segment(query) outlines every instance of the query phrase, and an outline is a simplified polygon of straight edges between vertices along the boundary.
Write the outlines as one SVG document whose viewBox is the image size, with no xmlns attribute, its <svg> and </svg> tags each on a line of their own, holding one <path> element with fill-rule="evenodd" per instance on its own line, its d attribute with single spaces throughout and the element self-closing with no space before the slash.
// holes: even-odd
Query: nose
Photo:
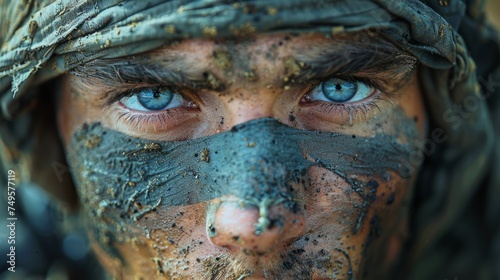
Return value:
<svg viewBox="0 0 500 280">
<path fill-rule="evenodd" d="M 306 221 L 303 214 L 286 208 L 282 205 L 258 207 L 254 205 L 248 206 L 243 206 L 242 202 L 229 201 L 221 203 L 215 212 L 211 224 L 209 224 L 207 229 L 209 238 L 214 245 L 225 247 L 232 250 L 237 249 L 243 250 L 247 253 L 251 252 L 260 255 L 266 254 L 278 246 L 284 244 L 293 239 L 303 234 L 306 228 Z"/>
</svg>

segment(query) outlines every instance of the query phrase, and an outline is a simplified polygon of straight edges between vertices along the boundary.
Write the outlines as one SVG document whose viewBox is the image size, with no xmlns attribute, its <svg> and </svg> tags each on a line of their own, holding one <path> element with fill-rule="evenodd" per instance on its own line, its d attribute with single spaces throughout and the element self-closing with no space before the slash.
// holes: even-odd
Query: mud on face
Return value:
<svg viewBox="0 0 500 280">
<path fill-rule="evenodd" d="M 341 279 L 350 279 L 360 266 L 367 267 L 362 256 L 368 254 L 372 240 L 379 240 L 384 230 L 394 230 L 397 226 L 384 220 L 395 204 L 400 208 L 405 195 L 397 186 L 399 179 L 409 178 L 412 167 L 408 159 L 413 146 L 409 143 L 403 145 L 391 135 L 378 134 L 374 137 L 355 137 L 334 133 L 298 130 L 282 124 L 272 119 L 259 119 L 233 127 L 230 131 L 211 136 L 180 142 L 153 142 L 129 136 L 104 127 L 97 123 L 86 125 L 73 135 L 72 149 L 83 152 L 71 162 L 90 226 L 104 259 L 111 259 L 125 271 L 132 265 L 131 255 L 139 254 L 144 265 L 140 270 L 145 275 L 153 272 L 174 278 L 189 274 L 198 269 L 215 276 L 254 277 L 305 276 L 318 275 Z M 279 248 L 275 254 L 249 247 L 243 248 L 240 253 L 220 251 L 212 245 L 220 230 L 216 221 L 220 204 L 228 197 L 235 198 L 242 209 L 255 209 L 260 216 L 255 225 L 255 237 L 273 231 L 284 232 L 291 217 L 307 217 L 307 229 L 282 244 L 275 243 L 272 248 Z M 235 235 L 233 241 L 250 244 L 253 240 Z M 406 133 L 408 140 L 416 132 L 409 129 Z M 262 255 L 267 255 L 267 266 L 262 264 Z M 279 206 L 280 210 L 271 210 Z"/>
</svg>

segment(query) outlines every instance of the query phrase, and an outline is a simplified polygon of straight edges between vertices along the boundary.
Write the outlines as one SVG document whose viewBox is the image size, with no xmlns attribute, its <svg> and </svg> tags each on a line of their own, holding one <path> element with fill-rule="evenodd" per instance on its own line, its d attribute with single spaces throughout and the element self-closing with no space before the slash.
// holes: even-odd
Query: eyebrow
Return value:
<svg viewBox="0 0 500 280">
<path fill-rule="evenodd" d="M 397 89 L 407 83 L 411 78 L 417 67 L 418 60 L 412 55 L 403 51 L 379 35 L 369 34 L 363 32 L 344 38 L 313 44 L 309 49 L 294 56 L 295 61 L 299 64 L 300 70 L 288 74 L 290 83 L 305 83 L 312 80 L 324 79 L 333 76 L 349 76 L 353 75 L 360 76 L 372 81 L 382 87 Z"/>
<path fill-rule="evenodd" d="M 204 68 L 185 57 L 187 56 L 174 51 L 168 51 L 160 56 L 154 52 L 142 55 L 127 57 L 116 59 L 97 59 L 83 65 L 78 66 L 70 73 L 75 76 L 79 77 L 79 81 L 90 86 L 97 83 L 101 86 L 112 88 L 127 88 L 131 85 L 165 85 L 186 86 L 192 88 L 208 88 L 212 90 L 220 91 L 224 90 L 224 85 L 211 73 L 210 69 Z"/>
<path fill-rule="evenodd" d="M 365 32 L 360 32 L 333 38 L 313 44 L 293 56 L 285 58 L 284 65 L 284 72 L 280 80 L 280 86 L 288 84 L 300 84 L 327 78 L 335 75 L 340 76 L 359 75 L 374 81 L 380 87 L 399 87 L 410 79 L 416 67 L 417 59 L 413 56 L 403 51 L 379 35 L 370 34 Z M 205 65 L 201 65 L 186 52 L 168 50 L 154 51 L 147 54 L 115 59 L 97 59 L 89 63 L 76 67 L 72 73 L 89 85 L 97 83 L 117 90 L 135 85 L 168 85 L 198 89 L 202 88 L 220 92 L 228 87 Z"/>
</svg>

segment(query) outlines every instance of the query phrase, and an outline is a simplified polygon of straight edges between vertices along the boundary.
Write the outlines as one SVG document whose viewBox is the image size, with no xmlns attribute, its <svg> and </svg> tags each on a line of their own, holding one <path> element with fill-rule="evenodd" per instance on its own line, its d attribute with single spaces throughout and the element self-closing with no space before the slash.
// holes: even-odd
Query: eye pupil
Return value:
<svg viewBox="0 0 500 280">
<path fill-rule="evenodd" d="M 330 100 L 334 102 L 339 102 L 339 103 L 348 101 L 353 98 L 356 94 L 358 90 L 358 82 L 354 81 L 345 80 L 337 78 L 332 78 L 322 83 L 321 89 L 324 95 Z"/>
<path fill-rule="evenodd" d="M 140 104 L 145 108 L 149 110 L 161 110 L 165 108 L 169 105 L 173 98 L 173 92 L 167 89 L 144 89 L 137 95 L 137 99 Z"/>
</svg>

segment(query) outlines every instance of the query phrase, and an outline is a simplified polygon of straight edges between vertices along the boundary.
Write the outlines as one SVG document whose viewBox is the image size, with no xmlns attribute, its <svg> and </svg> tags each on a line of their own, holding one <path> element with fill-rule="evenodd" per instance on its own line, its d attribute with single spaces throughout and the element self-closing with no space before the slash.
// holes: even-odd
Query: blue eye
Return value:
<svg viewBox="0 0 500 280">
<path fill-rule="evenodd" d="M 342 80 L 340 79 L 334 78 L 326 81 L 321 84 L 322 91 L 326 97 L 332 101 L 337 102 L 344 102 L 348 101 L 354 97 L 358 89 L 358 86 L 356 82 Z"/>
<path fill-rule="evenodd" d="M 182 105 L 184 101 L 183 97 L 181 95 L 166 88 L 145 88 L 131 96 L 125 97 L 120 100 L 125 106 L 131 109 L 139 111 L 156 111 L 169 109 L 177 107 Z"/>
<path fill-rule="evenodd" d="M 375 90 L 374 88 L 362 82 L 354 80 L 349 79 L 349 80 L 337 78 L 331 78 L 321 83 L 313 89 L 309 95 L 309 100 L 317 100 L 329 102 L 340 103 L 350 103 L 362 100 L 372 95 Z"/>
<path fill-rule="evenodd" d="M 167 107 L 173 98 L 173 94 L 170 90 L 165 90 L 161 91 L 156 89 L 145 89 L 137 94 L 137 99 L 140 104 L 145 108 L 149 110 L 161 110 Z"/>
</svg>

